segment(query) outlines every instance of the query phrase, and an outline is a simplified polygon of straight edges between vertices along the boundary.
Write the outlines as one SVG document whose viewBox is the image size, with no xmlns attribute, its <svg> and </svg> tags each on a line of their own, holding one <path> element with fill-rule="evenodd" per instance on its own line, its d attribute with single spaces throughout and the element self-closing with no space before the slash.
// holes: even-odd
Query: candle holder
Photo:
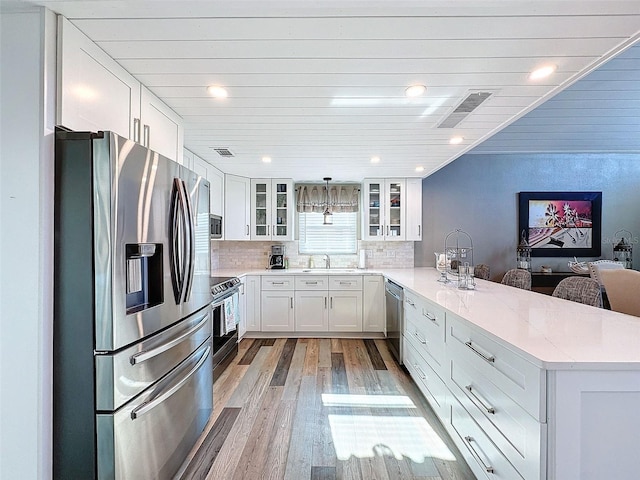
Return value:
<svg viewBox="0 0 640 480">
<path fill-rule="evenodd" d="M 527 240 L 525 230 L 522 230 L 520 243 L 517 247 L 516 252 L 517 252 L 516 265 L 518 269 L 522 269 L 531 272 L 531 247 Z"/>
</svg>

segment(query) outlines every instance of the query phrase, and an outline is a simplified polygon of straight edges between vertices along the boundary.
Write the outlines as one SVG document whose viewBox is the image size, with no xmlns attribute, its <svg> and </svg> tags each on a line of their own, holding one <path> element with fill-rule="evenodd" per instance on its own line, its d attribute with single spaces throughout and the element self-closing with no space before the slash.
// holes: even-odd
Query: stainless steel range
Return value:
<svg viewBox="0 0 640 480">
<path fill-rule="evenodd" d="M 238 354 L 238 337 L 237 326 L 240 320 L 239 303 L 239 295 L 240 279 L 236 277 L 212 277 L 210 281 L 213 298 L 213 361 L 213 381 L 215 382 L 233 359 Z"/>
</svg>

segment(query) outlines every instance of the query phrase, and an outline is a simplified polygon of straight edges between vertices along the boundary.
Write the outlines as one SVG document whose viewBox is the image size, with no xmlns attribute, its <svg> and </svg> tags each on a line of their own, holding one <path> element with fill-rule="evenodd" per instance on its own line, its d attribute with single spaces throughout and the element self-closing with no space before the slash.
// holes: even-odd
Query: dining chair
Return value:
<svg viewBox="0 0 640 480">
<path fill-rule="evenodd" d="M 636 316 L 640 316 L 640 272 L 628 269 L 618 269 L 616 270 L 602 270 L 600 273 L 610 304 L 611 310 Z"/>
<path fill-rule="evenodd" d="M 482 263 L 477 265 L 474 268 L 474 277 L 477 278 L 485 280 L 489 280 L 490 278 L 490 269 L 488 265 Z"/>
<path fill-rule="evenodd" d="M 587 263 L 590 277 L 598 282 L 599 285 L 602 292 L 603 307 L 607 309 L 611 309 L 607 294 L 601 278 L 600 272 L 603 270 L 617 270 L 625 268 L 624 263 L 622 262 L 611 260 L 599 260 Z"/>
<path fill-rule="evenodd" d="M 503 277 L 501 281 L 502 284 L 507 285 L 518 288 L 527 290 L 531 290 L 531 275 L 529 271 L 522 269 L 511 269 L 506 272 Z"/>
<path fill-rule="evenodd" d="M 579 276 L 570 276 L 560 281 L 553 291 L 552 296 L 601 308 L 603 307 L 602 298 L 602 293 L 598 282 L 591 278 Z"/>
</svg>

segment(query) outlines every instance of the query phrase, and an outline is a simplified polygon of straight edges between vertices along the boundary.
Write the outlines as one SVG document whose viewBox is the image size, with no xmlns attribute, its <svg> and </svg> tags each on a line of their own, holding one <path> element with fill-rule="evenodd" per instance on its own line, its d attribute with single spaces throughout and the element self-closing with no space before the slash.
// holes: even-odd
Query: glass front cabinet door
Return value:
<svg viewBox="0 0 640 480">
<path fill-rule="evenodd" d="M 371 240 L 400 241 L 405 240 L 405 202 L 406 196 L 404 179 L 366 179 L 363 184 L 364 188 L 363 198 L 364 202 L 364 211 L 363 240 Z"/>
<path fill-rule="evenodd" d="M 251 240 L 273 240 L 290 241 L 294 239 L 293 230 L 293 181 L 288 179 L 251 179 L 251 205 L 252 215 Z"/>
</svg>

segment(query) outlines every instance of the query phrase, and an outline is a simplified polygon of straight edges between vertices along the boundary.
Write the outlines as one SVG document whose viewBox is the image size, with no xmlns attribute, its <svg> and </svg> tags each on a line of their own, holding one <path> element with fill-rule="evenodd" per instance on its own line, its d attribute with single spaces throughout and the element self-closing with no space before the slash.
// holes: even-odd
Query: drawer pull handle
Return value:
<svg viewBox="0 0 640 480">
<path fill-rule="evenodd" d="M 492 355 L 487 355 L 480 351 L 475 347 L 473 345 L 471 341 L 468 341 L 464 344 L 479 356 L 486 361 L 490 363 L 494 363 L 496 358 Z"/>
<path fill-rule="evenodd" d="M 415 308 L 415 304 L 411 299 L 407 298 L 406 299 L 405 298 L 406 302 L 406 303 Z"/>
<path fill-rule="evenodd" d="M 414 335 L 421 343 L 426 345 L 427 343 L 426 339 L 422 339 L 417 331 L 413 333 L 415 334 Z"/>
<path fill-rule="evenodd" d="M 427 312 L 423 312 L 423 316 L 424 316 L 430 320 L 434 322 L 437 320 L 436 316 L 431 314 L 432 313 Z"/>
<path fill-rule="evenodd" d="M 414 367 L 417 371 L 422 380 L 426 382 L 427 378 L 423 371 L 420 368 L 417 363 L 414 363 Z"/>
<path fill-rule="evenodd" d="M 491 414 L 495 414 L 495 408 L 487 405 L 474 391 L 471 384 L 464 387 L 477 401 L 487 412 Z"/>
<path fill-rule="evenodd" d="M 304 283 L 306 283 L 306 285 L 317 285 L 318 283 L 317 281 L 313 281 L 313 282 L 308 281 Z"/>
<path fill-rule="evenodd" d="M 271 282 L 273 286 L 274 285 L 284 285 L 284 282 Z"/>
<path fill-rule="evenodd" d="M 340 281 L 339 284 L 342 285 L 351 285 L 354 283 L 350 281 Z"/>
<path fill-rule="evenodd" d="M 486 464 L 482 459 L 472 444 L 475 440 L 470 436 L 465 436 L 464 438 L 465 440 L 468 444 L 472 454 L 485 470 L 488 473 L 494 473 L 494 468 L 491 466 Z"/>
</svg>

